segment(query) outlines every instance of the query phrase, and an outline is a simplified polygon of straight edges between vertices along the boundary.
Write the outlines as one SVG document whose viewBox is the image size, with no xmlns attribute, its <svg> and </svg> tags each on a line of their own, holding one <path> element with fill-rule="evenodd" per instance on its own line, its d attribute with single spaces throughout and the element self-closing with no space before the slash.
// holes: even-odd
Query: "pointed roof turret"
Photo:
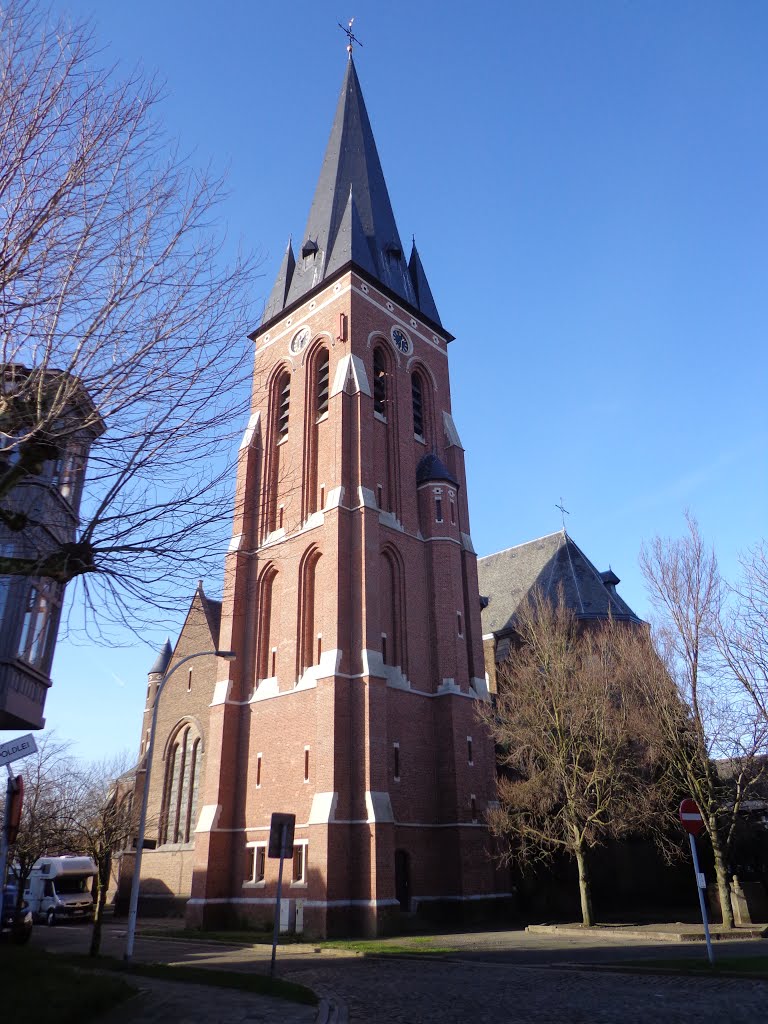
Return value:
<svg viewBox="0 0 768 1024">
<path fill-rule="evenodd" d="M 350 186 L 347 204 L 341 219 L 334 246 L 326 262 L 325 274 L 329 276 L 352 260 L 361 268 L 376 277 L 376 270 L 353 195 L 353 190 Z"/>
<path fill-rule="evenodd" d="M 281 312 L 285 305 L 288 292 L 292 279 L 296 263 L 291 240 L 290 238 L 272 291 L 264 309 L 263 318 L 264 322 Z"/>
<path fill-rule="evenodd" d="M 173 649 L 169 639 L 167 638 L 163 647 L 159 653 L 148 674 L 150 675 L 157 674 L 165 674 L 173 654 Z"/>
<path fill-rule="evenodd" d="M 415 293 L 418 307 L 425 315 L 439 325 L 441 324 L 439 315 L 414 239 L 412 245 L 412 250 L 408 267 Z"/>
<path fill-rule="evenodd" d="M 351 262 L 439 326 L 440 320 L 418 256 L 415 277 L 406 261 L 354 63 L 350 55 L 327 147 L 306 226 L 294 266 L 292 250 L 285 258 L 262 319 L 263 325 L 285 308 L 299 301 L 323 281 Z"/>
</svg>

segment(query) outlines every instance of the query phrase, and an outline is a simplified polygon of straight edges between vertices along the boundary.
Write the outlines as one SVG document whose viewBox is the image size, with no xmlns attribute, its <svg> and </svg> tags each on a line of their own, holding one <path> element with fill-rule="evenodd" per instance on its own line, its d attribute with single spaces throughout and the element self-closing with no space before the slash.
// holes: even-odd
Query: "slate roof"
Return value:
<svg viewBox="0 0 768 1024">
<path fill-rule="evenodd" d="M 477 559 L 480 595 L 490 598 L 481 613 L 483 634 L 502 634 L 514 630 L 514 617 L 519 606 L 531 590 L 538 586 L 545 596 L 555 601 L 561 585 L 566 605 L 582 620 L 606 618 L 609 614 L 618 621 L 642 622 L 615 590 L 618 578 L 613 572 L 600 573 L 566 532 L 562 531 Z"/>
<path fill-rule="evenodd" d="M 354 63 L 349 57 L 329 140 L 304 233 L 294 255 L 293 247 L 289 244 L 262 318 L 263 325 L 308 294 L 343 267 L 352 263 L 439 327 L 439 315 L 415 243 L 409 261 L 405 257 Z"/>
<path fill-rule="evenodd" d="M 421 458 L 417 466 L 416 475 L 417 486 L 429 481 L 445 481 L 454 484 L 457 488 L 459 484 L 454 475 L 436 454 L 432 453 L 428 453 Z"/>
</svg>

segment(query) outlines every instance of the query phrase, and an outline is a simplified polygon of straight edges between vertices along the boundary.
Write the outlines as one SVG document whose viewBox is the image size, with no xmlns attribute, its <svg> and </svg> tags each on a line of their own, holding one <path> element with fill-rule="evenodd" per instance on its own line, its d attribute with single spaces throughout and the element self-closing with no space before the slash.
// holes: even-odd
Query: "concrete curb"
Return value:
<svg viewBox="0 0 768 1024">
<path fill-rule="evenodd" d="M 657 942 L 678 943 L 705 942 L 703 931 L 693 930 L 666 931 L 618 926 L 614 927 L 604 927 L 596 926 L 586 928 L 575 925 L 528 925 L 525 930 L 532 934 L 554 934 L 560 936 L 587 938 L 591 936 L 614 939 L 620 941 L 626 938 L 647 940 Z M 713 930 L 710 935 L 713 942 L 756 940 L 765 939 L 768 929 L 764 928 L 741 929 L 725 932 Z"/>
</svg>

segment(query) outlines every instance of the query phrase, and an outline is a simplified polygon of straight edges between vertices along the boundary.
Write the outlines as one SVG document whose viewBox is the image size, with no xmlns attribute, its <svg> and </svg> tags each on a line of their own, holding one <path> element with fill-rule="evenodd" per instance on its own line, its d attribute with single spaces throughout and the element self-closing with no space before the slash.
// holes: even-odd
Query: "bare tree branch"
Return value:
<svg viewBox="0 0 768 1024">
<path fill-rule="evenodd" d="M 0 391 L 0 573 L 42 576 L 61 582 L 81 577 L 81 595 L 92 619 L 139 622 L 176 606 L 190 579 L 220 569 L 223 524 L 231 517 L 231 439 L 248 409 L 252 357 L 245 339 L 255 260 L 241 255 L 226 263 L 227 241 L 215 224 L 224 194 L 220 176 L 195 170 L 163 133 L 156 114 L 163 94 L 157 82 L 102 66 L 90 26 L 55 20 L 33 0 L 2 0 L 0 12 L 0 342 L 5 384 Z M 21 480 L 44 471 L 74 437 L 106 428 L 90 452 L 77 539 L 63 552 L 45 523 L 8 499 Z"/>
</svg>

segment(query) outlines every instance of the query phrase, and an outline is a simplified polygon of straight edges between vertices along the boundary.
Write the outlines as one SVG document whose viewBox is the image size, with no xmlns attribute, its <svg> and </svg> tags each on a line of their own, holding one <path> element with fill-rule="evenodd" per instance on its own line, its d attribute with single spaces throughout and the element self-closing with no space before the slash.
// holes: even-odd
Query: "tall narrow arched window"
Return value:
<svg viewBox="0 0 768 1024">
<path fill-rule="evenodd" d="M 396 551 L 389 548 L 381 552 L 379 579 L 381 636 L 382 657 L 385 665 L 398 666 L 406 671 L 405 635 L 404 628 L 405 617 L 402 567 Z"/>
<path fill-rule="evenodd" d="M 416 371 L 412 376 L 412 403 L 414 434 L 420 439 L 424 439 L 424 400 L 422 379 Z"/>
<path fill-rule="evenodd" d="M 159 843 L 188 843 L 194 833 L 202 755 L 201 739 L 195 728 L 188 724 L 179 729 L 168 750 L 159 836 Z"/>
<path fill-rule="evenodd" d="M 374 412 L 384 416 L 386 415 L 387 396 L 387 381 L 386 362 L 383 350 L 379 346 L 374 350 L 373 359 L 373 390 Z"/>
<path fill-rule="evenodd" d="M 263 679 L 274 675 L 271 639 L 272 611 L 274 587 L 274 582 L 278 572 L 270 564 L 264 571 L 260 579 L 258 591 L 259 595 L 257 648 L 258 652 L 257 665 L 257 679 Z"/>
<path fill-rule="evenodd" d="M 300 566 L 298 623 L 299 629 L 298 658 L 297 673 L 299 677 L 310 667 L 318 663 L 322 650 L 322 645 L 318 642 L 316 626 L 316 575 L 317 565 L 320 559 L 320 553 L 316 548 L 312 548 L 305 554 Z"/>
<path fill-rule="evenodd" d="M 317 358 L 316 365 L 315 395 L 316 405 L 316 417 L 318 418 L 324 415 L 328 410 L 329 388 L 329 353 L 327 349 L 322 349 Z"/>
</svg>

